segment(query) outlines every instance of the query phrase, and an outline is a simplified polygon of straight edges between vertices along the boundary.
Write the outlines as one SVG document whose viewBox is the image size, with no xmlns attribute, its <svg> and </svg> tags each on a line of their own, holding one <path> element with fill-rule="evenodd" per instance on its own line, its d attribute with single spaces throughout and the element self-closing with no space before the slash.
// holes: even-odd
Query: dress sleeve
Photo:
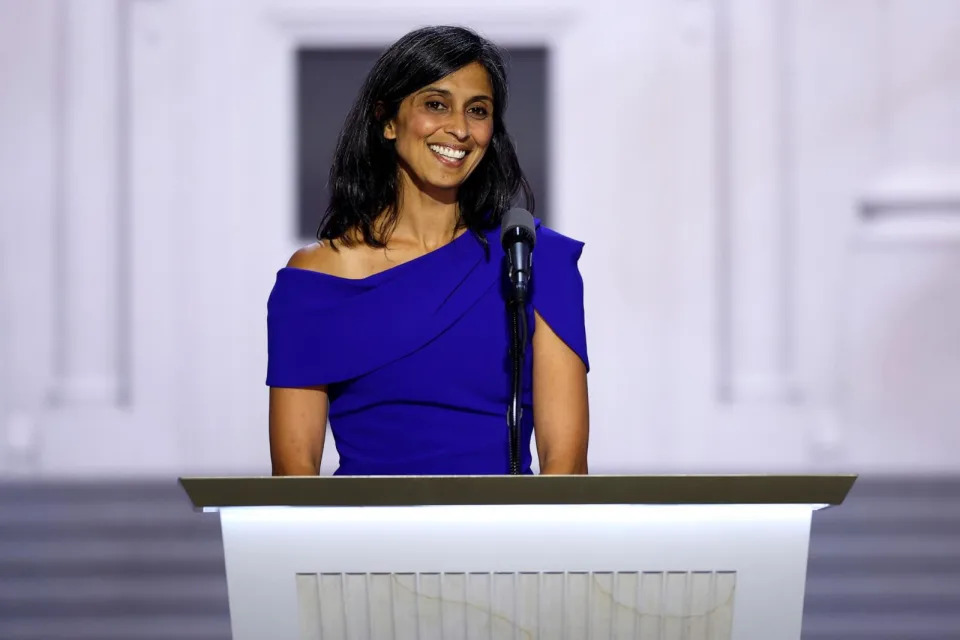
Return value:
<svg viewBox="0 0 960 640">
<path fill-rule="evenodd" d="M 317 275 L 297 270 L 283 269 L 278 273 L 276 281 L 267 302 L 267 329 L 268 355 L 266 385 L 278 387 L 307 387 L 334 382 L 338 376 L 336 369 L 337 354 L 331 354 L 328 320 L 332 309 L 328 308 L 329 298 L 324 291 L 317 291 L 311 280 Z"/>
<path fill-rule="evenodd" d="M 559 337 L 580 357 L 589 372 L 585 323 L 584 298 L 584 284 L 577 265 L 585 244 L 540 225 L 537 230 L 537 242 L 533 255 L 532 303 L 534 308 Z"/>
</svg>

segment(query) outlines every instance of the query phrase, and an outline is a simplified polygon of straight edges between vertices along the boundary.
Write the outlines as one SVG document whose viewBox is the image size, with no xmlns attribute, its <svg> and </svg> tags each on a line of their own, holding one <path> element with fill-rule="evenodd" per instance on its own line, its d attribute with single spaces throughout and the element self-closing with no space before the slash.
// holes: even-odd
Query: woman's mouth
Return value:
<svg viewBox="0 0 960 640">
<path fill-rule="evenodd" d="M 469 152 L 463 149 L 456 149 L 444 145 L 430 144 L 428 146 L 440 162 L 447 166 L 458 167 L 462 165 L 466 156 Z"/>
</svg>

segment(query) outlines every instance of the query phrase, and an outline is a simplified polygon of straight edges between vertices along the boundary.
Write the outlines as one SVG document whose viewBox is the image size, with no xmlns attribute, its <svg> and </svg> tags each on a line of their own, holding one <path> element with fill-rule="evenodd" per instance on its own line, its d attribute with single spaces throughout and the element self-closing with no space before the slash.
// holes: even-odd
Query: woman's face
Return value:
<svg viewBox="0 0 960 640">
<path fill-rule="evenodd" d="M 385 124 L 384 135 L 387 139 L 394 140 L 401 171 L 422 191 L 430 193 L 439 199 L 450 200 L 455 199 L 458 187 L 463 184 L 479 163 L 487 149 L 493 134 L 493 91 L 488 73 L 480 63 L 474 62 L 417 91 L 402 100 L 396 116 Z"/>
</svg>

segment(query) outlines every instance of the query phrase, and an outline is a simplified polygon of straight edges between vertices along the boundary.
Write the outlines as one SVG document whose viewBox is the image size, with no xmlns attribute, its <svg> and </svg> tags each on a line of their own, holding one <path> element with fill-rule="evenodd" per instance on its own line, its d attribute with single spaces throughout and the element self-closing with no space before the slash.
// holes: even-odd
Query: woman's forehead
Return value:
<svg viewBox="0 0 960 640">
<path fill-rule="evenodd" d="M 485 67 L 478 62 L 473 62 L 461 68 L 420 89 L 416 93 L 427 91 L 431 89 L 441 89 L 451 92 L 471 91 L 475 92 L 480 91 L 492 98 L 493 89 L 490 76 Z"/>
</svg>

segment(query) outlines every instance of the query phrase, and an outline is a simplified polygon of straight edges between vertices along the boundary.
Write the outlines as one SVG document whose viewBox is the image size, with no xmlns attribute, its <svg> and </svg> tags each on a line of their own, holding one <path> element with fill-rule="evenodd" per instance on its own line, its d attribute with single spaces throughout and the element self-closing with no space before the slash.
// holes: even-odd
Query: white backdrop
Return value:
<svg viewBox="0 0 960 640">
<path fill-rule="evenodd" d="M 611 0 L 492 0 L 486 3 L 271 0 L 87 0 L 80 2 L 0 0 L 0 434 L 0 475 L 167 475 L 179 473 L 266 473 L 265 302 L 275 273 L 294 249 L 292 51 L 299 44 L 383 45 L 421 23 L 461 23 L 504 43 L 546 44 L 551 55 L 550 146 L 555 228 L 587 242 L 581 265 L 587 288 L 592 428 L 590 461 L 592 472 L 727 471 L 957 471 L 960 348 L 960 4 L 952 0 L 817 0 L 654 0 L 628 3 Z"/>
</svg>

